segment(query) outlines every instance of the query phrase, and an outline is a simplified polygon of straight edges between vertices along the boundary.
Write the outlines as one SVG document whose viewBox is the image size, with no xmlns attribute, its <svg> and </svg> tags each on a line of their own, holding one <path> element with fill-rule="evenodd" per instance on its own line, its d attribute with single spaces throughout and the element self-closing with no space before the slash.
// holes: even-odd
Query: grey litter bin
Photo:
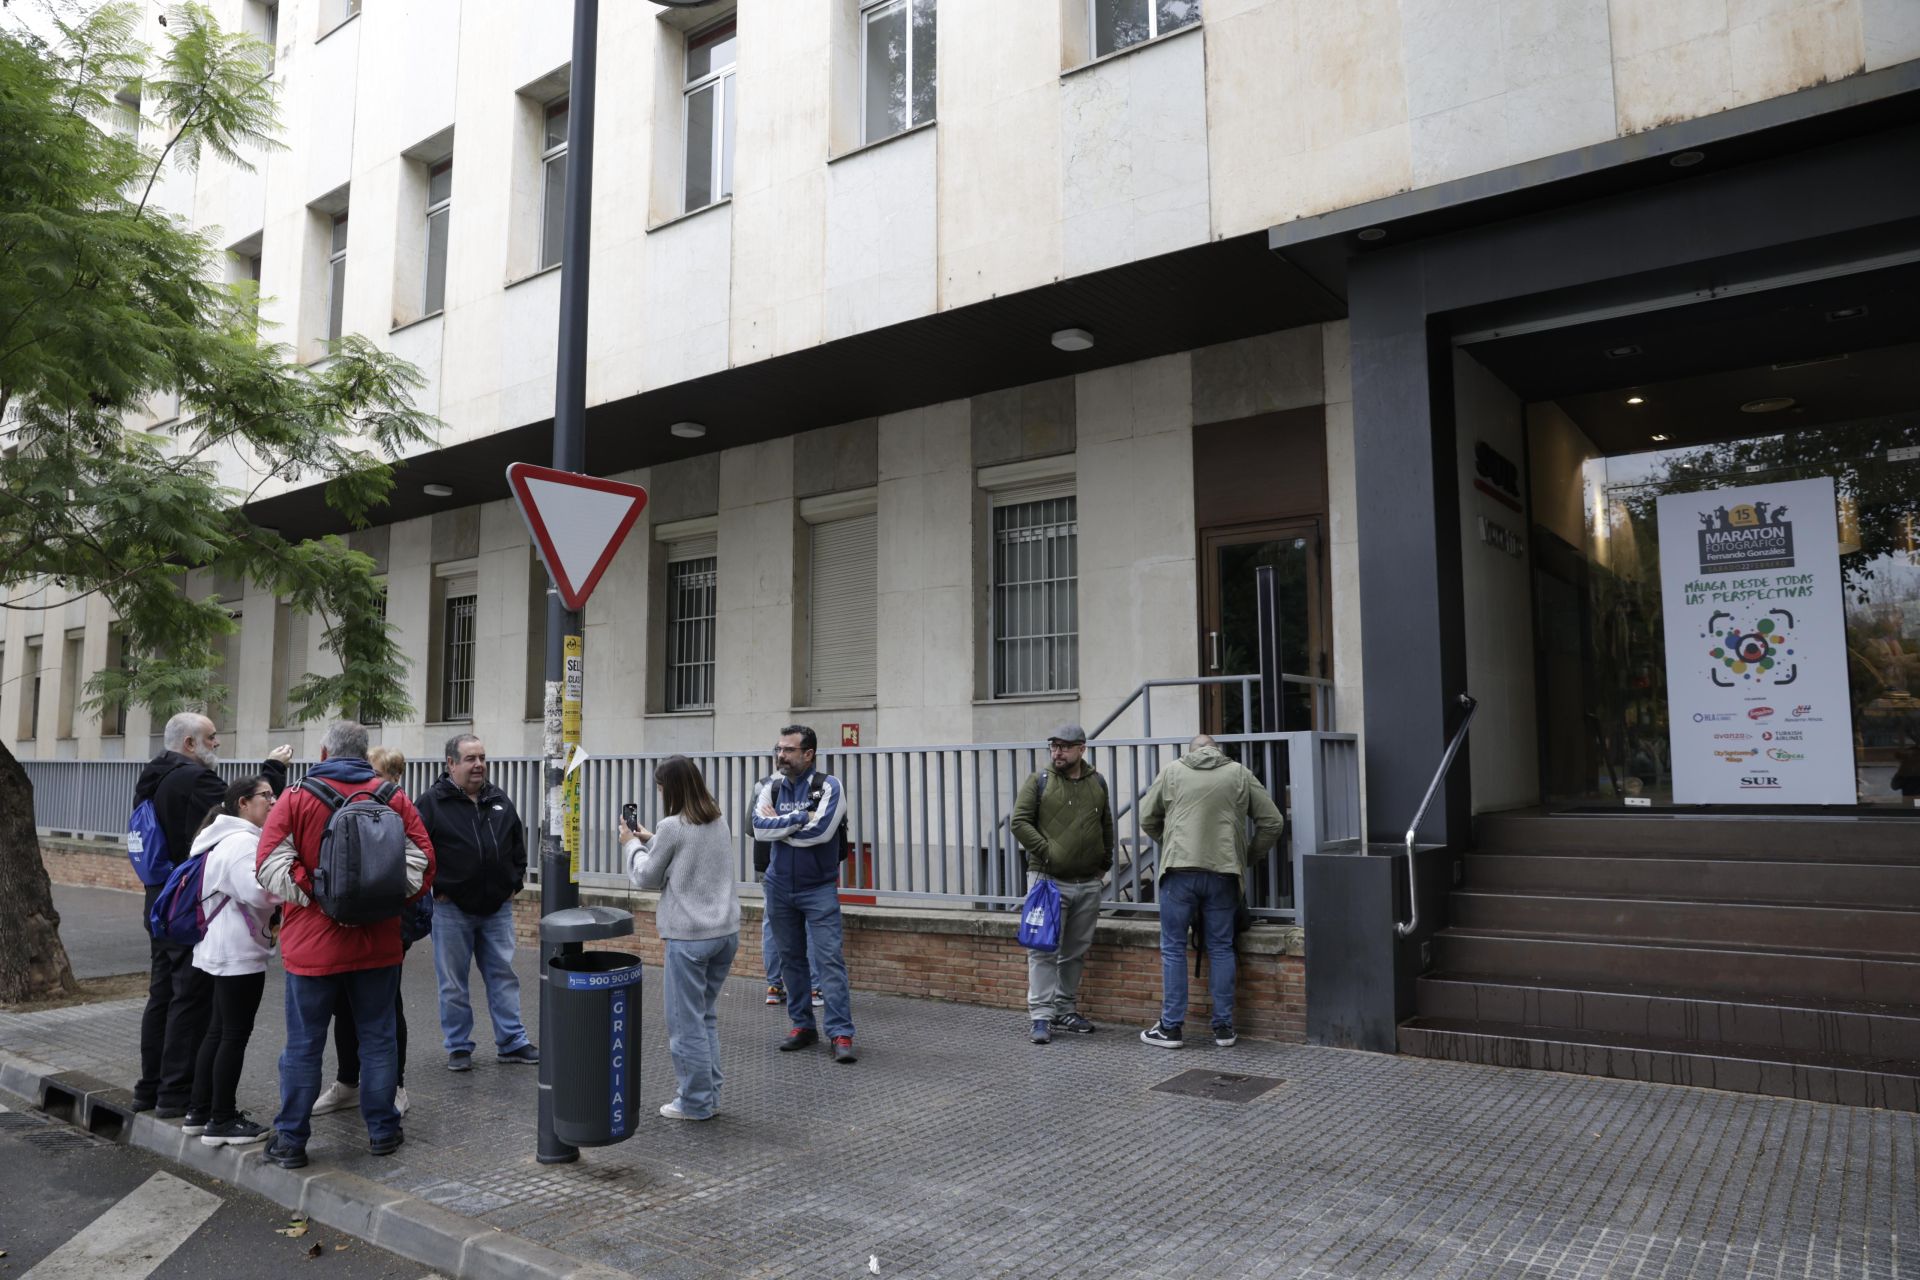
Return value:
<svg viewBox="0 0 1920 1280">
<path fill-rule="evenodd" d="M 553 957 L 546 975 L 545 998 L 552 1002 L 544 1052 L 550 1058 L 555 1136 L 573 1146 L 602 1146 L 622 1142 L 633 1134 L 639 1081 L 641 958 L 633 954 L 609 951 L 571 951 Z M 576 907 L 555 912 L 543 918 L 540 932 L 544 943 L 573 944 L 633 934 L 633 918 L 628 912 L 606 907 Z"/>
</svg>

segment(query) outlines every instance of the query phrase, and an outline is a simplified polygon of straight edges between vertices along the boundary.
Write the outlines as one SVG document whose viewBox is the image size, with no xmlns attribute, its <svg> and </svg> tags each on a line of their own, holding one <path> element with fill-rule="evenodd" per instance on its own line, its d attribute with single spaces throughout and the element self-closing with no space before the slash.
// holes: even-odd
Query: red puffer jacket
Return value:
<svg viewBox="0 0 1920 1280">
<path fill-rule="evenodd" d="M 295 975 L 312 977 L 399 965 L 403 955 L 399 917 L 363 927 L 337 924 L 309 898 L 322 837 L 332 811 L 321 799 L 293 786 L 273 806 L 261 835 L 255 870 L 261 885 L 285 903 L 280 943 L 285 970 Z M 416 869 L 421 870 L 420 894 L 430 889 L 435 866 L 432 845 L 415 806 L 404 793 L 396 790 L 388 804 L 403 817 L 408 837 L 409 880 Z M 373 790 L 383 781 L 369 771 L 366 780 L 318 779 L 344 795 Z"/>
</svg>

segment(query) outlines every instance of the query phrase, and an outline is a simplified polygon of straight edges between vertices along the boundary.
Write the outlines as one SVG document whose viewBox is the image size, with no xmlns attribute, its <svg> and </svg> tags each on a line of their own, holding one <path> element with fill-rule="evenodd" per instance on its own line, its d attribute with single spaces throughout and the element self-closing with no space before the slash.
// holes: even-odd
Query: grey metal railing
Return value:
<svg viewBox="0 0 1920 1280">
<path fill-rule="evenodd" d="M 1415 867 L 1415 844 L 1418 830 L 1439 787 L 1446 776 L 1465 738 L 1477 708 L 1477 699 L 1463 692 L 1458 699 L 1465 709 L 1465 715 L 1452 737 L 1404 837 L 1408 871 L 1409 917 L 1403 922 L 1395 921 L 1395 931 L 1398 936 L 1407 937 L 1413 933 L 1418 923 L 1418 897 Z"/>
<path fill-rule="evenodd" d="M 1239 685 L 1242 705 L 1242 725 L 1254 724 L 1254 702 L 1261 677 L 1257 674 L 1162 678 L 1142 682 L 1106 717 L 1089 734 L 1089 738 L 1095 738 L 1113 724 L 1138 700 L 1142 705 L 1142 735 L 1149 738 L 1153 737 L 1151 701 L 1152 690 L 1156 688 Z M 1324 678 L 1282 674 L 1281 683 L 1306 687 L 1311 691 L 1314 725 L 1330 731 L 1337 728 L 1334 682 Z"/>
<path fill-rule="evenodd" d="M 1029 774 L 1048 765 L 1043 743 L 1010 743 L 942 747 L 823 749 L 818 766 L 840 778 L 846 791 L 850 855 L 843 867 L 842 892 L 874 898 L 963 906 L 1016 906 L 1026 891 L 1024 860 L 1007 823 L 1020 785 Z M 1218 742 L 1258 772 L 1289 817 L 1287 838 L 1249 877 L 1249 898 L 1258 917 L 1302 923 L 1299 866 L 1303 853 L 1359 838 L 1358 746 L 1354 735 L 1303 731 L 1268 735 L 1220 735 Z M 1156 851 L 1141 829 L 1136 803 L 1160 770 L 1187 749 L 1183 738 L 1099 741 L 1090 745 L 1089 760 L 1103 773 L 1123 810 L 1118 817 L 1121 858 L 1107 885 L 1106 901 L 1117 909 L 1157 911 L 1152 892 Z M 667 752 L 623 756 L 592 755 L 582 767 L 581 884 L 590 887 L 624 887 L 628 882 L 614 827 L 621 803 L 633 801 L 649 827 L 661 816 L 651 773 Z M 35 823 L 42 830 L 108 837 L 123 836 L 141 762 L 37 762 L 26 765 L 35 787 Z M 748 811 L 756 785 L 772 770 L 768 756 L 759 751 L 692 753 L 736 835 L 737 877 L 745 884 L 753 879 Z M 490 759 L 491 777 L 508 792 L 531 827 L 538 821 L 540 762 L 536 757 Z M 415 795 L 439 774 L 438 762 L 410 762 L 406 782 Z M 222 773 L 237 777 L 255 764 L 222 764 Z M 296 780 L 310 764 L 297 761 L 290 771 Z"/>
</svg>

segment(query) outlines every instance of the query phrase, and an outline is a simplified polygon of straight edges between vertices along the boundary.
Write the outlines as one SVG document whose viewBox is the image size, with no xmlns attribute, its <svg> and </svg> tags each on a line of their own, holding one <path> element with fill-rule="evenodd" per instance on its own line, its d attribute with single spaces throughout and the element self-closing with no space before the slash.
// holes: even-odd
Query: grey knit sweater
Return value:
<svg viewBox="0 0 1920 1280">
<path fill-rule="evenodd" d="M 712 939 L 739 932 L 741 914 L 735 874 L 735 854 L 731 834 L 724 818 L 697 826 L 685 825 L 678 816 L 663 817 L 651 841 L 630 840 L 625 846 L 631 878 L 638 888 L 663 893 L 655 920 L 660 938 L 689 941 Z"/>
</svg>

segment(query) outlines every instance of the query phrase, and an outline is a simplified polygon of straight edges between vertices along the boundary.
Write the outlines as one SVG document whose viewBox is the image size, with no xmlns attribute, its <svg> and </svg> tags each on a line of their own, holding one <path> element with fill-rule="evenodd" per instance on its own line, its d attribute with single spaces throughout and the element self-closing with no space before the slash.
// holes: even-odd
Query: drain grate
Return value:
<svg viewBox="0 0 1920 1280">
<path fill-rule="evenodd" d="M 1245 1103 L 1283 1083 L 1283 1078 L 1223 1073 L 1204 1070 L 1188 1070 L 1152 1087 L 1153 1091 L 1226 1102 Z"/>
<path fill-rule="evenodd" d="M 41 1150 L 56 1153 L 92 1149 L 102 1145 L 102 1141 L 89 1134 L 65 1126 L 49 1125 L 34 1131 L 23 1131 L 18 1135 L 21 1141 Z"/>
<path fill-rule="evenodd" d="M 0 1130 L 37 1128 L 43 1126 L 46 1122 L 30 1115 L 17 1112 L 6 1111 L 0 1113 Z"/>
</svg>

